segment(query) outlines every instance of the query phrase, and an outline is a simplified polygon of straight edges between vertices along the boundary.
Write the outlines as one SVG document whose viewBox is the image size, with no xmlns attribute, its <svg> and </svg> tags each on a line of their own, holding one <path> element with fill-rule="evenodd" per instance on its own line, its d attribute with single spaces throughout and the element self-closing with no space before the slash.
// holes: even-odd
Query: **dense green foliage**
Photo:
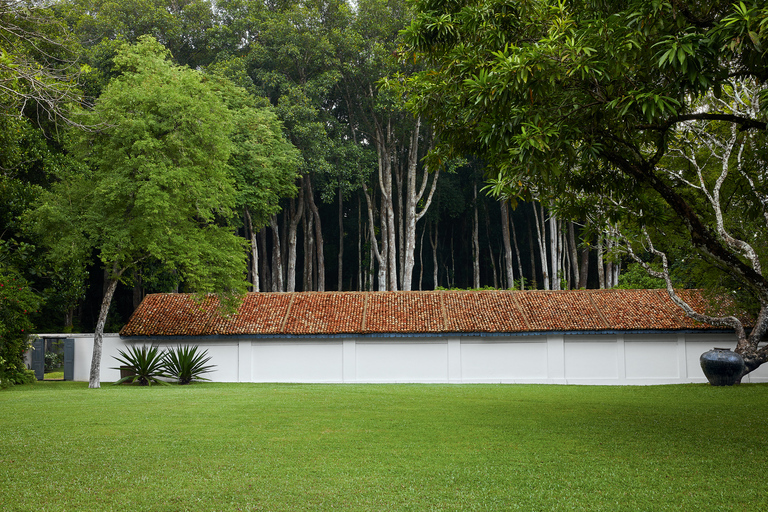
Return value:
<svg viewBox="0 0 768 512">
<path fill-rule="evenodd" d="M 0 260 L 0 387 L 6 387 L 15 384 L 22 384 L 30 381 L 30 376 L 23 360 L 24 353 L 31 347 L 31 336 L 33 325 L 30 318 L 32 313 L 39 307 L 39 299 L 29 288 L 28 284 L 20 275 L 5 268 Z M 34 373 L 32 373 L 31 381 L 34 381 Z"/>
<path fill-rule="evenodd" d="M 405 35 L 408 58 L 426 59 L 433 68 L 411 78 L 407 84 L 413 110 L 430 117 L 442 142 L 431 158 L 438 160 L 455 153 L 472 153 L 488 161 L 491 187 L 497 195 L 547 198 L 562 215 L 579 215 L 620 235 L 629 253 L 646 252 L 667 270 L 669 250 L 697 259 L 716 276 L 708 284 L 729 291 L 742 287 L 751 295 L 747 306 L 758 314 L 750 335 L 735 317 L 710 317 L 685 309 L 690 316 L 736 329 L 741 341 L 738 348 L 753 369 L 768 360 L 768 353 L 758 346 L 768 327 L 768 279 L 764 274 L 768 186 L 764 176 L 767 101 L 765 48 L 768 41 L 768 7 L 730 2 L 651 2 L 468 1 L 450 2 L 428 0 L 416 2 L 416 15 Z"/>
<path fill-rule="evenodd" d="M 43 382 L 27 389 L 17 387 L 0 393 L 0 407 L 15 414 L 0 415 L 0 446 L 7 470 L 0 472 L 0 509 L 119 509 L 127 503 L 137 512 L 194 508 L 200 510 L 373 510 L 487 510 L 588 510 L 592 511 L 761 510 L 768 506 L 768 491 L 760 483 L 768 457 L 768 442 L 763 434 L 767 388 L 764 384 L 717 388 L 705 384 L 676 386 L 354 385 L 204 384 L 163 387 L 108 386 L 94 392 L 81 383 Z"/>
<path fill-rule="evenodd" d="M 159 260 L 176 269 L 192 289 L 206 291 L 241 289 L 242 247 L 240 240 L 219 223 L 231 217 L 235 196 L 234 182 L 227 169 L 231 146 L 228 134 L 231 129 L 231 118 L 225 105 L 199 73 L 174 65 L 167 60 L 165 50 L 151 39 L 145 39 L 134 47 L 125 46 L 114 60 L 122 74 L 108 84 L 94 110 L 83 114 L 86 123 L 98 128 L 74 135 L 71 149 L 86 166 L 60 178 L 35 214 L 41 236 L 51 235 L 46 241 L 61 261 L 74 257 L 85 258 L 96 248 L 102 263 L 118 277 L 147 258 Z M 218 261 L 215 269 L 207 263 Z"/>
</svg>

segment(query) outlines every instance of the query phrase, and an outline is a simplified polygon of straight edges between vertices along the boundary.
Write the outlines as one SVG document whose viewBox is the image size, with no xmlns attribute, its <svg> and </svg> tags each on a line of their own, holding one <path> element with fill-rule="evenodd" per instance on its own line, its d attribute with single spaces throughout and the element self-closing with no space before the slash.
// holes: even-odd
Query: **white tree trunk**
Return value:
<svg viewBox="0 0 768 512">
<path fill-rule="evenodd" d="M 574 222 L 570 221 L 568 225 L 568 239 L 571 263 L 573 288 L 578 288 L 581 281 L 580 276 L 580 269 L 578 257 L 577 245 Z"/>
<path fill-rule="evenodd" d="M 89 388 L 100 388 L 100 370 L 102 354 L 104 328 L 113 296 L 118 283 L 119 278 L 123 271 L 117 272 L 115 264 L 106 285 L 97 323 L 94 334 L 94 341 L 90 372 L 89 381 Z"/>
<path fill-rule="evenodd" d="M 438 261 L 437 250 L 438 240 L 437 219 L 431 226 L 430 230 L 434 233 L 434 241 L 431 234 L 429 238 L 432 249 L 433 263 L 433 287 L 435 290 L 439 286 L 438 281 Z"/>
<path fill-rule="evenodd" d="M 536 205 L 534 202 L 533 207 L 535 219 L 538 245 L 540 257 L 544 290 L 550 290 L 550 279 L 549 268 L 547 260 L 546 233 L 546 227 L 544 224 L 544 213 L 543 206 L 540 205 L 541 210 L 541 214 L 540 216 L 537 210 Z"/>
<path fill-rule="evenodd" d="M 477 186 L 474 182 L 473 191 L 474 206 L 473 211 L 474 216 L 473 221 L 473 288 L 478 289 L 480 288 L 480 262 L 479 225 L 477 203 Z"/>
<path fill-rule="evenodd" d="M 597 265 L 598 269 L 599 289 L 605 289 L 606 285 L 603 248 L 604 246 L 604 236 L 602 230 L 598 235 L 598 240 L 596 249 L 597 253 Z"/>
<path fill-rule="evenodd" d="M 343 291 L 343 266 L 344 244 L 343 200 L 343 195 L 341 186 L 339 186 L 338 193 L 338 199 L 339 203 L 338 212 L 339 238 L 339 246 L 337 262 L 338 273 L 337 274 L 337 291 Z"/>
<path fill-rule="evenodd" d="M 270 228 L 272 229 L 273 239 L 272 264 L 272 292 L 284 292 L 283 270 L 282 263 L 281 245 L 277 220 L 277 216 L 275 215 L 270 218 Z"/>
<path fill-rule="evenodd" d="M 307 187 L 306 194 L 307 203 L 314 220 L 314 242 L 316 254 L 316 268 L 317 272 L 316 279 L 316 291 L 325 291 L 325 273 L 324 250 L 324 239 L 322 233 L 322 226 L 319 211 L 314 201 L 314 196 L 310 177 L 308 174 L 305 178 Z"/>
<path fill-rule="evenodd" d="M 369 232 L 373 254 L 379 267 L 378 278 L 378 283 L 379 291 L 386 291 L 387 287 L 387 261 L 385 257 L 387 252 L 386 241 L 386 223 L 382 221 L 382 248 L 380 249 L 376 235 L 375 226 L 375 219 L 372 201 L 368 192 L 367 186 L 363 183 L 363 189 L 366 200 L 369 223 Z M 373 258 L 371 258 L 371 267 L 373 264 Z"/>
<path fill-rule="evenodd" d="M 416 209 L 425 194 L 430 174 L 425 166 L 422 170 L 421 183 L 417 185 L 418 162 L 420 119 L 418 117 L 411 138 L 409 153 L 408 170 L 406 182 L 405 203 L 405 235 L 402 250 L 404 256 L 403 261 L 403 269 L 401 283 L 403 290 L 411 290 L 413 270 L 415 263 L 416 233 L 416 224 L 426 213 L 431 204 L 436 188 L 440 172 L 438 168 L 432 175 L 432 180 L 429 193 L 420 211 Z"/>
<path fill-rule="evenodd" d="M 513 256 L 511 243 L 510 242 L 510 231 L 509 208 L 508 203 L 505 199 L 500 202 L 501 215 L 502 237 L 504 252 L 504 266 L 506 278 L 506 286 L 510 289 L 514 288 Z"/>
<path fill-rule="evenodd" d="M 297 249 L 297 236 L 298 226 L 304 214 L 304 188 L 302 185 L 299 189 L 299 195 L 297 201 L 291 201 L 289 230 L 287 235 L 288 251 L 286 270 L 287 276 L 287 285 L 286 290 L 289 292 L 294 292 L 296 288 L 296 271 Z"/>
<path fill-rule="evenodd" d="M 560 237 L 559 222 L 550 209 L 549 227 L 550 225 L 549 235 L 550 261 L 551 267 L 549 271 L 550 279 L 550 289 L 555 290 L 560 290 L 561 273 L 560 262 L 560 249 L 559 245 Z"/>
<path fill-rule="evenodd" d="M 259 273 L 259 260 L 258 243 L 256 233 L 254 230 L 252 219 L 248 208 L 245 206 L 244 211 L 247 227 L 250 237 L 251 261 L 251 292 L 260 292 L 259 282 L 260 280 Z"/>
<path fill-rule="evenodd" d="M 512 234 L 513 244 L 518 264 L 518 274 L 520 277 L 520 289 L 523 290 L 525 289 L 525 281 L 523 273 L 522 261 L 518 243 L 514 221 L 510 219 L 509 223 L 511 228 Z"/>
</svg>

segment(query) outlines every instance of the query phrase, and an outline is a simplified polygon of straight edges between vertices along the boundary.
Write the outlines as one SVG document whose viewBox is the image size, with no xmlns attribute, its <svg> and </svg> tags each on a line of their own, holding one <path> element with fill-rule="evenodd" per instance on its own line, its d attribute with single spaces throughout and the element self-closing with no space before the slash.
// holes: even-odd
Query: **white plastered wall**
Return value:
<svg viewBox="0 0 768 512">
<path fill-rule="evenodd" d="M 735 348 L 735 337 L 729 334 L 695 333 L 661 333 L 561 334 L 550 333 L 536 335 L 472 336 L 457 334 L 443 336 L 391 337 L 350 336 L 345 337 L 283 338 L 222 337 L 147 339 L 123 338 L 115 334 L 104 335 L 101 369 L 101 382 L 113 382 L 119 378 L 115 356 L 130 344 L 155 344 L 164 347 L 191 344 L 207 350 L 216 369 L 206 377 L 218 382 L 393 383 L 533 383 L 611 385 L 642 385 L 707 382 L 699 365 L 699 355 L 714 347 Z M 75 337 L 75 381 L 88 381 L 94 336 L 55 334 L 40 337 Z M 745 382 L 768 382 L 768 368 L 761 368 L 746 377 Z"/>
</svg>

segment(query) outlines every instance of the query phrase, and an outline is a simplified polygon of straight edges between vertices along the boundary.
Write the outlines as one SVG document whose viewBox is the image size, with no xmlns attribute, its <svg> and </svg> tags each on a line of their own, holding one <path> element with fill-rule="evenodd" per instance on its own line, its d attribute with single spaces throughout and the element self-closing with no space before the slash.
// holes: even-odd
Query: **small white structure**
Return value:
<svg viewBox="0 0 768 512">
<path fill-rule="evenodd" d="M 521 383 L 638 385 L 707 382 L 699 365 L 699 355 L 714 347 L 735 348 L 735 334 L 697 323 L 683 315 L 662 290 L 584 290 L 555 292 L 535 291 L 344 292 L 268 293 L 249 294 L 235 315 L 223 317 L 218 314 L 218 301 L 212 296 L 200 303 L 185 294 L 149 294 L 120 334 L 104 336 L 101 380 L 106 383 L 120 378 L 113 356 L 130 344 L 153 344 L 161 346 L 196 345 L 208 352 L 217 368 L 206 377 L 219 382 L 386 383 Z M 93 340 L 93 335 L 46 335 L 46 337 L 75 337 L 75 380 L 88 380 Z M 768 369 L 761 368 L 746 377 L 743 382 L 768 382 Z M 706 308 L 702 295 L 688 291 L 688 300 Z"/>
</svg>

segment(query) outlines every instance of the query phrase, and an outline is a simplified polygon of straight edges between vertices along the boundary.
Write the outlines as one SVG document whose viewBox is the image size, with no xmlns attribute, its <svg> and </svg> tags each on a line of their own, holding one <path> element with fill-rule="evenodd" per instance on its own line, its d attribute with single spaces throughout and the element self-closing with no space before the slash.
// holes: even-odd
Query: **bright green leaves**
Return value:
<svg viewBox="0 0 768 512">
<path fill-rule="evenodd" d="M 660 117 L 668 117 L 676 115 L 682 107 L 682 103 L 676 99 L 666 96 L 655 91 L 651 92 L 636 91 L 628 91 L 626 94 L 607 103 L 606 107 L 617 110 L 619 116 L 625 117 L 632 110 L 638 110 L 649 123 Z"/>
<path fill-rule="evenodd" d="M 24 352 L 29 348 L 32 323 L 30 318 L 40 305 L 40 299 L 31 291 L 27 282 L 20 274 L 6 267 L 0 259 L 0 387 L 6 387 L 12 385 L 26 382 L 28 378 L 23 360 Z"/>
<path fill-rule="evenodd" d="M 135 46 L 124 46 L 115 60 L 122 74 L 110 82 L 87 119 L 101 130 L 81 133 L 70 149 L 90 167 L 87 173 L 70 175 L 54 186 L 35 215 L 39 233 L 58 257 L 89 254 L 94 249 L 106 267 L 122 273 L 144 261 L 160 261 L 176 271 L 189 289 L 207 292 L 239 292 L 244 290 L 244 241 L 233 234 L 228 224 L 236 205 L 235 183 L 230 172 L 229 160 L 234 146 L 230 137 L 234 123 L 233 114 L 222 100 L 222 96 L 201 73 L 172 64 L 167 58 L 167 51 L 152 38 L 142 38 Z M 49 228 L 57 222 L 55 232 Z"/>
<path fill-rule="evenodd" d="M 701 93 L 709 89 L 713 83 L 711 67 L 710 63 L 714 59 L 716 52 L 713 46 L 713 41 L 705 35 L 697 32 L 670 35 L 663 38 L 653 46 L 658 49 L 658 66 L 663 70 L 670 68 L 688 84 L 693 92 Z"/>
<path fill-rule="evenodd" d="M 720 26 L 714 31 L 723 38 L 724 46 L 732 51 L 738 50 L 750 42 L 758 52 L 765 52 L 768 48 L 765 47 L 765 40 L 768 35 L 768 7 L 760 6 L 756 3 L 748 7 L 743 1 L 733 4 L 733 13 L 723 19 Z"/>
</svg>

